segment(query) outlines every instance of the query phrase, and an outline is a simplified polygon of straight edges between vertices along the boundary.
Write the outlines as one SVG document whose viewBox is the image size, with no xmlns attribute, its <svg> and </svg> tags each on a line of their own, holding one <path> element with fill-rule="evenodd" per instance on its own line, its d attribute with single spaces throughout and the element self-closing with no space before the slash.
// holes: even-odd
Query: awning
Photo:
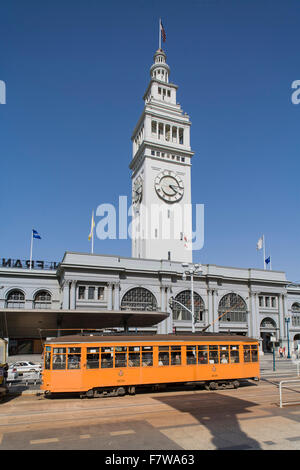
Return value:
<svg viewBox="0 0 300 470">
<path fill-rule="evenodd" d="M 36 336 L 39 330 L 56 329 L 87 329 L 120 328 L 150 327 L 156 325 L 166 319 L 170 315 L 166 312 L 119 310 L 78 309 L 74 310 L 50 309 L 5 309 L 0 309 L 0 318 L 2 320 L 5 332 L 8 337 L 27 337 Z"/>
</svg>

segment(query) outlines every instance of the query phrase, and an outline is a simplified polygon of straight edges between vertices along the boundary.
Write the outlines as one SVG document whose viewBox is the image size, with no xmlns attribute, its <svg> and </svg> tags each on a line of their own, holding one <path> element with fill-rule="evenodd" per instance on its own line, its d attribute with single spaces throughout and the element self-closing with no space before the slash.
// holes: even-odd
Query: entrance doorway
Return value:
<svg viewBox="0 0 300 470">
<path fill-rule="evenodd" d="M 276 339 L 276 323 L 273 319 L 267 317 L 267 318 L 263 319 L 261 323 L 260 327 L 262 342 L 262 349 L 264 353 L 270 353 L 272 352 L 273 344 L 271 341 L 271 337 L 275 337 Z"/>
</svg>

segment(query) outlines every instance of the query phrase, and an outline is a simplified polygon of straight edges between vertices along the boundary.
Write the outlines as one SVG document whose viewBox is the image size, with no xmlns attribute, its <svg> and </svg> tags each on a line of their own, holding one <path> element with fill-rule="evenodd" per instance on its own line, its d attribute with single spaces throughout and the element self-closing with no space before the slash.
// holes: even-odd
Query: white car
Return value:
<svg viewBox="0 0 300 470">
<path fill-rule="evenodd" d="M 8 375 L 7 380 L 16 380 L 24 378 L 31 376 L 36 376 L 41 374 L 42 370 L 42 365 L 40 364 L 34 363 L 30 361 L 19 361 L 10 365 L 8 371 Z M 17 373 L 17 377 L 13 378 L 13 373 Z"/>
</svg>

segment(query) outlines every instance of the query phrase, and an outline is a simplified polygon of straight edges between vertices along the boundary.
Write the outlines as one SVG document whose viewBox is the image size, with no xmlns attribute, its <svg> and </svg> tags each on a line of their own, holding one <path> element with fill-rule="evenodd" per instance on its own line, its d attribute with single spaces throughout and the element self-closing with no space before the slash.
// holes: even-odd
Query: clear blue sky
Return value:
<svg viewBox="0 0 300 470">
<path fill-rule="evenodd" d="M 289 280 L 300 280 L 299 261 L 299 145 L 300 107 L 291 103 L 291 83 L 300 78 L 299 38 L 300 24 L 300 0 L 188 0 L 144 1 L 54 0 L 50 2 L 15 0 L 1 4 L 0 57 L 0 77 L 7 85 L 7 105 L 0 105 L 1 201 L 0 257 L 29 258 L 31 228 L 36 228 L 43 238 L 34 244 L 34 258 L 60 261 L 66 250 L 90 252 L 88 237 L 92 209 L 103 203 L 117 204 L 119 194 L 131 197 L 130 163 L 131 155 L 131 135 L 143 108 L 142 97 L 149 82 L 149 71 L 158 43 L 158 18 L 162 17 L 167 36 L 165 48 L 171 72 L 170 80 L 179 85 L 178 100 L 192 120 L 191 145 L 195 153 L 192 172 L 192 202 L 205 204 L 205 246 L 193 256 L 195 261 L 238 267 L 262 267 L 262 255 L 256 251 L 256 243 L 261 234 L 265 234 L 268 254 L 271 249 L 273 269 L 286 271 Z M 131 255 L 131 241 L 95 240 L 95 253 Z"/>
</svg>

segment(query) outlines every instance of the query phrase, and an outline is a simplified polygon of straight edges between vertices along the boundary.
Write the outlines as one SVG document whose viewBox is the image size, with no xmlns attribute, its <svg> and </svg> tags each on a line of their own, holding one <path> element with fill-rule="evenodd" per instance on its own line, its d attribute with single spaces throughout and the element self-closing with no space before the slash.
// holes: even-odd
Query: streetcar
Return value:
<svg viewBox="0 0 300 470">
<path fill-rule="evenodd" d="M 135 393 L 137 387 L 149 386 L 158 387 L 176 383 L 192 383 L 203 384 L 207 390 L 215 390 L 226 387 L 237 388 L 241 379 L 259 380 L 259 345 L 257 340 L 243 336 L 206 333 L 199 334 L 195 333 L 187 335 L 174 334 L 166 335 L 106 335 L 99 336 L 73 335 L 54 338 L 44 343 L 44 364 L 41 388 L 46 396 L 58 393 L 79 392 L 81 397 L 94 397 L 115 396 Z"/>
</svg>

